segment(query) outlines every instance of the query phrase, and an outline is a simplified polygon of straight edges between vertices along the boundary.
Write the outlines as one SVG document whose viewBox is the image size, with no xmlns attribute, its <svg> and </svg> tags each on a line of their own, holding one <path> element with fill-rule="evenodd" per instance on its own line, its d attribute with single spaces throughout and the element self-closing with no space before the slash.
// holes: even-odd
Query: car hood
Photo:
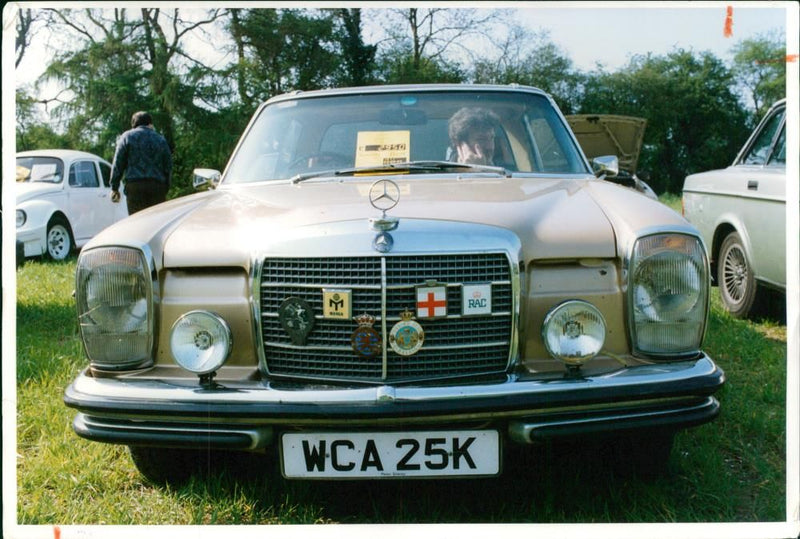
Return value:
<svg viewBox="0 0 800 539">
<path fill-rule="evenodd" d="M 57 193 L 63 190 L 62 184 L 57 184 L 41 182 L 17 182 L 15 185 L 16 203 L 19 204 L 30 199 L 45 196 L 45 195 Z"/>
<path fill-rule="evenodd" d="M 336 181 L 309 181 L 297 184 L 281 183 L 237 186 L 180 198 L 138 213 L 105 230 L 87 245 L 87 249 L 102 243 L 147 245 L 156 260 L 169 267 L 236 266 L 248 267 L 255 253 L 266 252 L 279 241 L 285 244 L 293 237 L 316 235 L 324 242 L 326 235 L 335 236 L 337 223 L 357 223 L 364 232 L 364 245 L 353 248 L 369 247 L 376 233 L 369 227 L 369 220 L 382 214 L 369 204 L 369 190 L 376 177 Z M 448 179 L 393 176 L 401 191 L 399 204 L 386 213 L 400 222 L 395 235 L 403 235 L 404 222 L 424 220 L 450 224 L 473 223 L 494 226 L 513 231 L 520 240 L 524 259 L 576 259 L 609 258 L 618 256 L 620 235 L 625 237 L 653 222 L 654 213 L 662 213 L 660 222 L 686 223 L 682 218 L 660 203 L 640 197 L 630 190 L 589 177 L 585 179 L 499 178 L 458 179 L 454 174 Z"/>
<path fill-rule="evenodd" d="M 586 114 L 588 115 L 571 115 L 566 118 L 586 156 L 590 159 L 605 155 L 616 155 L 619 159 L 620 169 L 625 171 L 632 175 L 635 174 L 647 121 L 642 118 L 614 115 Z"/>
</svg>

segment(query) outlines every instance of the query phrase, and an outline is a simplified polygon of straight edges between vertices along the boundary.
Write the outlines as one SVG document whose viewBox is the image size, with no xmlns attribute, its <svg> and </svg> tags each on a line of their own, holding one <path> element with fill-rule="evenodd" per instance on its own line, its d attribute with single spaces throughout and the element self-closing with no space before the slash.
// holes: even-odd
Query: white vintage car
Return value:
<svg viewBox="0 0 800 539">
<path fill-rule="evenodd" d="M 26 257 L 47 255 L 56 260 L 61 260 L 67 257 L 73 249 L 81 247 L 103 229 L 127 216 L 127 207 L 124 197 L 117 203 L 111 203 L 110 174 L 111 166 L 107 161 L 90 153 L 72 150 L 36 150 L 16 153 L 16 234 L 19 251 Z"/>
<path fill-rule="evenodd" d="M 684 182 L 682 200 L 684 216 L 700 230 L 708 248 L 712 272 L 725 308 L 735 317 L 746 317 L 763 311 L 766 287 L 785 292 L 786 282 L 786 133 L 785 117 L 786 101 L 781 100 L 773 105 L 754 131 L 730 166 L 724 169 L 689 175 Z"/>
<path fill-rule="evenodd" d="M 418 85 L 298 92 L 273 98 L 257 110 L 224 172 L 196 169 L 196 185 L 206 182 L 214 188 L 149 208 L 107 229 L 84 247 L 77 262 L 76 308 L 89 365 L 66 390 L 65 403 L 77 411 L 73 426 L 78 435 L 94 441 L 127 445 L 138 470 L 155 482 L 179 480 L 208 460 L 208 450 L 278 451 L 282 475 L 296 479 L 391 479 L 479 477 L 500 474 L 505 444 L 536 444 L 573 437 L 610 438 L 622 448 L 626 466 L 656 469 L 668 459 L 675 431 L 714 420 L 721 406 L 714 396 L 725 375 L 702 349 L 708 311 L 709 276 L 705 248 L 697 230 L 670 208 L 631 189 L 598 179 L 553 100 L 540 90 L 521 86 Z M 461 163 L 464 142 L 484 145 L 487 164 Z"/>
</svg>

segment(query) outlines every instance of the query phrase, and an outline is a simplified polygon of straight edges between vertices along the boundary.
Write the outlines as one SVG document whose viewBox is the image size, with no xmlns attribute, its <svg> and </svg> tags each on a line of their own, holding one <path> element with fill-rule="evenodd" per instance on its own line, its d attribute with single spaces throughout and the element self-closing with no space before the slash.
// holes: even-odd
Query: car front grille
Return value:
<svg viewBox="0 0 800 539">
<path fill-rule="evenodd" d="M 499 373 L 506 370 L 511 357 L 515 305 L 510 262 L 506 253 L 464 254 L 327 258 L 268 258 L 263 261 L 260 285 L 261 326 L 267 370 L 271 375 L 323 380 L 389 383 Z M 416 287 L 432 281 L 447 287 L 447 317 L 431 319 L 415 319 L 423 328 L 425 336 L 422 348 L 412 355 L 400 356 L 387 343 L 388 332 L 401 320 L 402 311 L 416 312 Z M 353 320 L 336 320 L 323 317 L 323 289 L 349 290 L 352 298 L 351 316 L 367 313 L 375 318 L 374 328 L 383 340 L 382 353 L 372 357 L 364 357 L 352 350 L 351 337 L 358 324 Z M 310 306 L 315 318 L 314 327 L 302 344 L 294 343 L 280 322 L 279 307 L 288 298 L 300 298 Z M 492 313 L 483 315 L 462 317 L 462 288 L 463 284 L 491 284 Z"/>
</svg>

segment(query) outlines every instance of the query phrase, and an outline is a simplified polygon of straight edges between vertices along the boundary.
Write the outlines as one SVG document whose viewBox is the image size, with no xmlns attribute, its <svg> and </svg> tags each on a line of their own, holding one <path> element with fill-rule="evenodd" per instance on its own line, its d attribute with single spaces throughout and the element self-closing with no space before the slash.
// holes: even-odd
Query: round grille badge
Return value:
<svg viewBox="0 0 800 539">
<path fill-rule="evenodd" d="M 365 313 L 354 318 L 359 325 L 353 332 L 351 336 L 351 344 L 354 351 L 363 357 L 369 358 L 377 356 L 381 354 L 382 348 L 381 338 L 378 332 L 372 327 L 376 319 L 370 315 Z"/>
<path fill-rule="evenodd" d="M 314 325 L 315 321 L 314 313 L 311 307 L 305 300 L 295 297 L 289 297 L 283 301 L 278 310 L 278 318 L 281 325 L 286 332 L 290 337 L 294 345 L 302 346 L 306 344 L 306 340 Z"/>
<path fill-rule="evenodd" d="M 389 343 L 393 351 L 399 355 L 404 356 L 410 356 L 418 352 L 422 347 L 424 340 L 424 332 L 422 326 L 412 319 L 412 313 L 407 309 L 401 314 L 402 320 L 396 323 L 392 328 L 389 335 Z"/>
</svg>

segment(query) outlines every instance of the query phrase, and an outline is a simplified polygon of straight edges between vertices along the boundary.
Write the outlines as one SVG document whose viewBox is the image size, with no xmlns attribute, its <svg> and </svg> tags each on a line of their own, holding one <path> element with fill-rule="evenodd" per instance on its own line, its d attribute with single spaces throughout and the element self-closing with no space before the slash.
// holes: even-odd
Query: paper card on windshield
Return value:
<svg viewBox="0 0 800 539">
<path fill-rule="evenodd" d="M 389 165 L 393 163 L 401 163 L 410 161 L 410 130 L 402 131 L 364 131 L 358 133 L 357 142 L 357 149 L 355 167 Z"/>
</svg>

